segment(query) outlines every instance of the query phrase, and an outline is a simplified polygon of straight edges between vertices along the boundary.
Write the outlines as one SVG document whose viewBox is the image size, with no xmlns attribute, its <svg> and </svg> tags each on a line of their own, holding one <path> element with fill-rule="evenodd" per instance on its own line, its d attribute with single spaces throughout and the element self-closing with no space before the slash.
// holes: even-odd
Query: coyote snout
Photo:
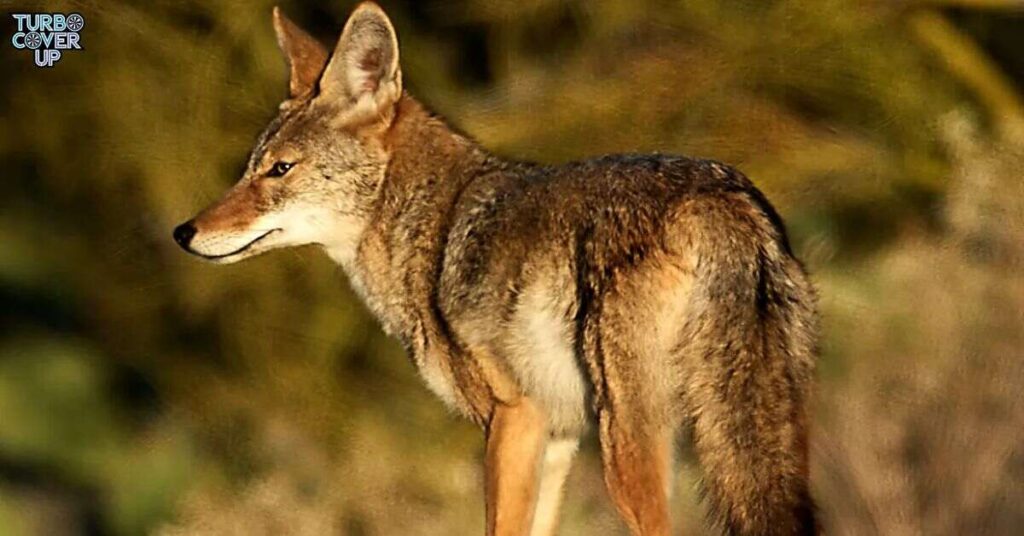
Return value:
<svg viewBox="0 0 1024 536">
<path fill-rule="evenodd" d="M 287 236 L 283 223 L 276 212 L 261 209 L 265 204 L 260 201 L 260 195 L 254 182 L 248 181 L 233 188 L 220 200 L 190 220 L 176 227 L 173 232 L 173 239 L 186 251 L 210 261 L 228 263 L 280 246 Z"/>
<path fill-rule="evenodd" d="M 173 239 L 186 251 L 212 261 L 229 262 L 242 259 L 244 255 L 254 254 L 253 248 L 259 245 L 265 246 L 268 244 L 263 241 L 275 233 L 282 230 L 279 228 L 263 231 L 257 230 L 257 234 L 252 238 L 245 238 L 246 234 L 238 235 L 214 235 L 203 241 L 203 245 L 198 249 L 193 247 L 192 242 L 198 231 L 193 221 L 191 220 L 176 227 L 173 232 Z M 216 248 L 216 245 L 225 245 L 233 242 L 241 244 L 237 246 L 227 245 L 221 248 Z M 222 253 L 214 253 L 219 249 L 226 252 Z M 233 236 L 244 237 L 240 239 L 233 238 Z M 250 237 L 253 233 L 247 233 Z M 213 243 L 214 248 L 210 250 Z"/>
<path fill-rule="evenodd" d="M 211 261 L 231 262 L 284 246 L 317 244 L 343 266 L 353 285 L 388 332 L 402 340 L 427 385 L 449 405 L 484 428 L 488 535 L 550 536 L 555 530 L 562 488 L 580 437 L 595 423 L 601 443 L 606 483 L 615 504 L 635 536 L 666 536 L 670 530 L 668 486 L 674 440 L 685 426 L 704 474 L 706 494 L 715 523 L 733 536 L 810 536 L 818 530 L 808 484 L 807 401 L 814 367 L 817 329 L 814 288 L 789 246 L 782 220 L 762 194 L 741 172 L 716 162 L 664 155 L 614 155 L 554 167 L 499 158 L 448 126 L 402 90 L 398 43 L 391 22 L 378 6 L 365 2 L 352 13 L 332 54 L 275 10 L 273 24 L 291 70 L 289 96 L 256 144 L 243 177 L 223 198 L 174 231 L 174 238 L 185 250 Z"/>
</svg>

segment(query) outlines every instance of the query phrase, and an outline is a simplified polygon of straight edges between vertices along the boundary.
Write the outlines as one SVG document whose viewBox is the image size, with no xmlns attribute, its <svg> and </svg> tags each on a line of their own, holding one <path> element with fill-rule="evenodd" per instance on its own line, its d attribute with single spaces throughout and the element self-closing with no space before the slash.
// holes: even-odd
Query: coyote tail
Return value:
<svg viewBox="0 0 1024 536">
<path fill-rule="evenodd" d="M 757 190 L 745 192 L 749 202 L 741 211 L 731 206 L 729 223 L 718 220 L 698 251 L 696 302 L 683 341 L 688 364 L 685 406 L 691 423 L 696 453 L 704 473 L 702 490 L 712 522 L 732 536 L 819 535 L 814 505 L 809 492 L 806 402 L 813 373 L 817 331 L 816 296 L 799 262 L 792 256 L 781 221 Z"/>
</svg>

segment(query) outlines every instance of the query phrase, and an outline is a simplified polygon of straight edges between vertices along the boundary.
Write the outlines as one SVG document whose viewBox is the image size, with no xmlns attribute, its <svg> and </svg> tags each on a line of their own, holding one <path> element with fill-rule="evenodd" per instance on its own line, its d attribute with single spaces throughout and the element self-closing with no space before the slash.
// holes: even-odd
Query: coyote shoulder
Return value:
<svg viewBox="0 0 1024 536">
<path fill-rule="evenodd" d="M 808 484 L 806 405 L 814 368 L 817 327 L 814 289 L 788 244 L 783 222 L 761 192 L 737 170 L 713 161 L 661 155 L 614 155 L 554 167 L 501 159 L 452 129 L 403 91 L 396 32 L 382 9 L 366 2 L 353 11 L 332 53 L 275 9 L 274 24 L 291 71 L 289 95 L 255 146 L 243 177 L 220 200 L 174 230 L 174 239 L 189 252 L 214 262 L 233 262 L 280 247 L 316 244 L 338 263 L 387 332 L 401 340 L 431 391 L 485 430 L 487 532 L 496 535 L 553 535 L 562 488 L 581 435 L 594 422 L 601 442 L 606 483 L 613 501 L 633 535 L 666 535 L 671 531 L 667 491 L 674 439 L 684 429 L 693 440 L 714 525 L 733 535 L 811 535 L 818 531 Z"/>
</svg>

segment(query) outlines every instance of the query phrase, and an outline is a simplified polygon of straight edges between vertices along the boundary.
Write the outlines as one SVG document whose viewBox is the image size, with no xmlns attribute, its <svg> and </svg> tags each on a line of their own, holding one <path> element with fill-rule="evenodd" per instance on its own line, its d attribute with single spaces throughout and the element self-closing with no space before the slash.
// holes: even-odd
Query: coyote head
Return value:
<svg viewBox="0 0 1024 536">
<path fill-rule="evenodd" d="M 395 30 L 384 12 L 372 2 L 358 6 L 349 19 L 332 54 L 275 8 L 273 18 L 278 41 L 290 67 L 289 97 L 280 105 L 279 112 L 256 142 L 242 178 L 216 202 L 173 231 L 174 240 L 186 251 L 213 262 L 230 263 L 277 248 L 319 243 L 342 263 L 353 255 L 382 181 L 388 156 L 381 137 L 393 121 L 395 105 L 403 93 Z"/>
</svg>

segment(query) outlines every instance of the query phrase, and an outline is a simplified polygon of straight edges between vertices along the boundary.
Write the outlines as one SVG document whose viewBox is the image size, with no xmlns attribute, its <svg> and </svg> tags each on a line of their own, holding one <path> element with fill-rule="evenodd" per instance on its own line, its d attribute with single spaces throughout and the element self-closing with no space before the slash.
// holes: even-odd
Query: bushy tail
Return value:
<svg viewBox="0 0 1024 536">
<path fill-rule="evenodd" d="M 699 254 L 698 287 L 684 340 L 687 386 L 684 396 L 692 425 L 695 448 L 704 473 L 704 493 L 712 520 L 731 536 L 812 535 L 819 533 L 808 483 L 807 411 L 806 406 L 816 351 L 817 318 L 815 311 L 815 295 L 799 263 L 790 254 L 784 231 L 778 221 L 761 213 L 714 231 L 715 236 Z"/>
</svg>

